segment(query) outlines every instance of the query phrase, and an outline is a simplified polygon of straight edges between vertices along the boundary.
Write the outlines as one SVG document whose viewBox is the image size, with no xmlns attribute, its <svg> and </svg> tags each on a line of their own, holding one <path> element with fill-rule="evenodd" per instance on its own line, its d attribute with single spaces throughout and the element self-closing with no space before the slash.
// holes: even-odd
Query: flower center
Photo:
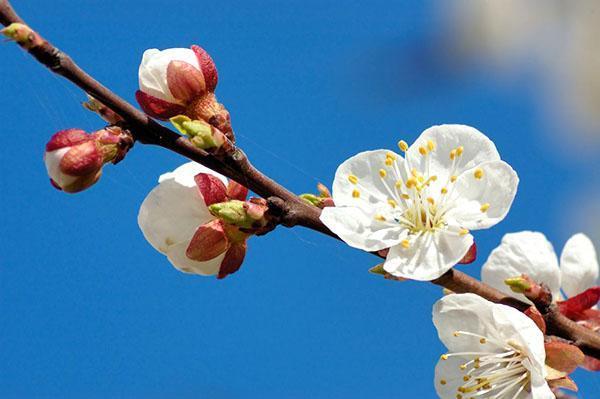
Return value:
<svg viewBox="0 0 600 399">
<path fill-rule="evenodd" d="M 462 375 L 462 385 L 458 385 L 456 389 L 456 399 L 478 398 L 499 399 L 515 399 L 525 390 L 530 390 L 530 373 L 523 363 L 529 361 L 527 357 L 522 351 L 519 345 L 513 342 L 502 342 L 483 336 L 465 331 L 455 331 L 454 337 L 467 336 L 478 338 L 482 347 L 481 351 L 444 354 L 440 357 L 443 361 L 456 356 L 467 360 L 458 366 L 459 371 Z M 450 382 L 442 376 L 439 382 L 443 386 Z"/>
<path fill-rule="evenodd" d="M 448 156 L 451 161 L 446 180 L 443 184 L 439 184 L 437 175 L 431 172 L 431 157 L 437 146 L 432 140 L 428 140 L 425 145 L 419 147 L 418 152 L 425 162 L 418 162 L 419 165 L 412 165 L 408 157 L 398 163 L 398 156 L 392 152 L 387 153 L 378 172 L 382 182 L 387 199 L 387 203 L 380 206 L 375 218 L 378 222 L 398 224 L 408 230 L 408 235 L 402 243 L 403 248 L 409 248 L 411 240 L 425 233 L 431 233 L 442 229 L 458 235 L 467 235 L 469 231 L 458 226 L 449 226 L 445 218 L 448 211 L 454 207 L 453 193 L 464 150 L 464 146 L 459 146 L 451 150 Z M 371 195 L 365 188 L 361 186 L 358 178 L 352 174 L 347 177 L 349 182 L 356 186 L 352 193 L 353 198 L 360 198 L 362 190 Z M 397 144 L 404 153 L 408 150 L 408 143 L 401 141 Z M 473 173 L 476 179 L 483 179 L 483 170 L 478 169 Z M 490 204 L 483 204 L 481 211 L 484 212 L 488 210 Z"/>
</svg>

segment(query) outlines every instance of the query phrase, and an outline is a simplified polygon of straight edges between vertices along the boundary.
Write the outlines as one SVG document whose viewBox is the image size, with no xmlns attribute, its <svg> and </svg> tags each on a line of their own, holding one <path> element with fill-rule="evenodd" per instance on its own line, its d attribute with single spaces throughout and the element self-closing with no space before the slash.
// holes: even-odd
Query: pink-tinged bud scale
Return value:
<svg viewBox="0 0 600 399">
<path fill-rule="evenodd" d="M 186 256 L 190 259 L 202 262 L 213 259 L 218 256 L 227 251 L 229 245 L 223 222 L 219 220 L 214 220 L 198 227 L 187 248 L 186 252 Z"/>
<path fill-rule="evenodd" d="M 207 206 L 217 203 L 224 202 L 227 200 L 226 188 L 223 182 L 217 177 L 211 174 L 205 173 L 199 173 L 194 178 L 195 182 L 204 201 Z"/>
<path fill-rule="evenodd" d="M 234 244 L 228 249 L 222 262 L 217 276 L 218 279 L 222 279 L 229 275 L 234 273 L 239 270 L 242 264 L 246 254 L 247 246 L 245 241 L 241 243 Z"/>
<path fill-rule="evenodd" d="M 171 93 L 176 99 L 186 103 L 204 94 L 206 90 L 203 73 L 195 67 L 186 62 L 175 60 L 169 63 L 167 69 L 167 80 L 169 89 Z"/>
<path fill-rule="evenodd" d="M 135 95 L 137 101 L 144 112 L 150 116 L 158 119 L 165 120 L 184 113 L 186 108 L 178 104 L 171 103 L 155 97 L 138 90 Z"/>
<path fill-rule="evenodd" d="M 203 74 L 206 85 L 206 90 L 210 92 L 214 92 L 216 88 L 218 81 L 218 75 L 217 71 L 216 66 L 209 54 L 201 47 L 196 45 L 192 45 L 191 48 L 197 56 L 199 64 Z"/>
</svg>

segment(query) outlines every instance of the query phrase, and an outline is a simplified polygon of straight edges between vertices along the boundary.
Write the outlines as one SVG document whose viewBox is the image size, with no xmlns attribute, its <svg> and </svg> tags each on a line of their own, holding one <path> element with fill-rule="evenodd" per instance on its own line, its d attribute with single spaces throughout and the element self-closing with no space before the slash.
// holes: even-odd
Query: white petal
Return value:
<svg viewBox="0 0 600 399">
<path fill-rule="evenodd" d="M 138 223 L 145 237 L 155 249 L 165 254 L 170 246 L 183 242 L 189 243 L 197 227 L 213 219 L 210 214 L 197 188 L 193 183 L 193 171 L 199 168 L 191 167 L 187 164 L 171 173 L 161 176 L 161 182 L 148 195 L 142 204 L 138 216 Z"/>
<path fill-rule="evenodd" d="M 511 340 L 519 344 L 527 354 L 534 372 L 543 373 L 545 355 L 543 334 L 532 320 L 519 311 L 509 306 L 493 303 L 473 294 L 454 294 L 448 295 L 438 301 L 433 307 L 433 321 L 440 339 L 450 352 L 473 352 L 485 345 L 487 349 L 502 345 Z M 489 338 L 486 344 L 479 343 L 479 338 L 462 334 L 454 335 L 458 330 L 477 334 Z M 498 341 L 498 345 L 493 342 Z"/>
<path fill-rule="evenodd" d="M 191 49 L 179 48 L 173 48 L 160 51 L 157 49 L 150 49 L 145 51 L 138 71 L 140 91 L 155 97 L 173 103 L 179 103 L 172 95 L 168 87 L 167 76 L 167 68 L 169 63 L 174 60 L 187 62 L 200 70 L 199 62 L 195 54 Z"/>
<path fill-rule="evenodd" d="M 408 231 L 396 223 L 381 222 L 375 219 L 375 213 L 367 213 L 364 209 L 353 207 L 337 207 L 327 207 L 323 209 L 320 218 L 322 222 L 345 242 L 352 247 L 368 251 L 375 251 L 394 246 L 404 239 Z"/>
<path fill-rule="evenodd" d="M 491 227 L 504 219 L 510 208 L 515 197 L 519 180 L 515 171 L 506 163 L 502 161 L 484 162 L 475 168 L 463 172 L 458 178 L 454 187 L 450 188 L 448 203 L 450 208 L 446 215 L 447 220 L 452 220 L 462 227 L 468 229 L 482 229 Z M 483 176 L 479 178 L 474 177 L 476 172 L 482 172 Z"/>
<path fill-rule="evenodd" d="M 515 293 L 503 282 L 508 278 L 517 277 L 525 273 L 535 281 L 547 284 L 554 296 L 558 298 L 561 280 L 557 257 L 551 244 L 542 233 L 527 231 L 507 234 L 503 237 L 501 244 L 493 250 L 482 268 L 482 281 L 507 294 L 529 303 L 524 295 Z"/>
<path fill-rule="evenodd" d="M 468 361 L 467 359 L 456 356 L 447 358 L 447 360 L 439 360 L 435 368 L 435 379 L 434 383 L 437 394 L 442 399 L 456 399 L 457 389 L 465 383 L 463 379 L 464 372 L 461 372 L 460 366 Z M 441 383 L 442 379 L 445 383 Z"/>
<path fill-rule="evenodd" d="M 60 169 L 60 164 L 63 157 L 72 147 L 65 147 L 54 151 L 46 152 L 44 155 L 44 160 L 48 175 L 59 187 L 64 187 L 69 185 L 76 181 L 77 177 L 64 174 Z"/>
<path fill-rule="evenodd" d="M 462 236 L 444 231 L 438 231 L 434 233 L 425 233 L 413 239 L 409 237 L 410 245 L 408 249 L 398 244 L 391 248 L 384 264 L 384 270 L 395 276 L 416 280 L 429 281 L 439 277 L 459 262 L 467 252 L 473 243 L 473 238 L 469 233 Z"/>
<path fill-rule="evenodd" d="M 344 161 L 338 168 L 336 172 L 332 189 L 332 196 L 336 206 L 353 206 L 360 207 L 364 209 L 371 209 L 374 205 L 384 203 L 391 197 L 382 180 L 379 174 L 379 170 L 388 168 L 385 166 L 386 154 L 393 153 L 390 151 L 381 149 L 378 150 L 362 152 Z M 356 184 L 352 184 L 349 180 L 349 176 L 354 176 L 358 179 Z M 402 163 L 403 159 L 399 155 L 394 154 L 397 158 L 397 162 Z M 352 195 L 355 189 L 359 194 L 358 198 Z M 390 178 L 389 181 L 393 186 L 393 179 Z"/>
<path fill-rule="evenodd" d="M 194 178 L 197 174 L 202 173 L 210 174 L 218 178 L 227 186 L 228 182 L 227 178 L 220 174 L 196 162 L 189 162 L 180 166 L 173 171 L 162 174 L 159 178 L 159 183 L 160 183 L 166 180 L 173 179 L 180 184 L 187 187 L 197 187 Z"/>
<path fill-rule="evenodd" d="M 166 255 L 173 266 L 182 272 L 186 273 L 204 275 L 214 275 L 218 273 L 221 264 L 226 254 L 224 253 L 208 261 L 202 262 L 189 259 L 186 255 L 186 251 L 189 241 L 185 241 L 169 247 Z"/>
<path fill-rule="evenodd" d="M 598 285 L 599 267 L 597 256 L 593 243 L 586 235 L 580 233 L 571 237 L 566 243 L 561 255 L 560 262 L 560 266 L 562 273 L 562 288 L 565 294 L 569 297 L 574 296 L 594 286 Z"/>
<path fill-rule="evenodd" d="M 538 372 L 532 372 L 531 381 L 531 394 L 529 397 L 525 396 L 524 398 L 539 399 L 556 399 L 555 395 L 552 391 L 545 379 L 543 375 Z"/>
<path fill-rule="evenodd" d="M 448 124 L 430 127 L 422 133 L 408 150 L 406 156 L 411 168 L 415 168 L 424 174 L 427 158 L 430 158 L 430 175 L 437 175 L 438 179 L 432 186 L 436 190 L 447 183 L 450 173 L 457 176 L 466 170 L 470 169 L 483 162 L 501 160 L 498 152 L 493 142 L 478 130 L 469 126 Z M 453 162 L 450 158 L 450 152 L 460 146 L 464 148 L 463 154 L 457 158 L 456 168 L 451 172 Z M 429 139 L 434 143 L 435 149 L 424 158 L 419 152 L 419 147 L 427 147 Z"/>
</svg>

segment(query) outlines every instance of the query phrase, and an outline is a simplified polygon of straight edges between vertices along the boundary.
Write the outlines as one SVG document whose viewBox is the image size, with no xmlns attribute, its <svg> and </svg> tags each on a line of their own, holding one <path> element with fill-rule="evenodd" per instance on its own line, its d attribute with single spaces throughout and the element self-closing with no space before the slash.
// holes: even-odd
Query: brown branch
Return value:
<svg viewBox="0 0 600 399">
<path fill-rule="evenodd" d="M 123 118 L 135 139 L 143 143 L 161 146 L 184 156 L 243 184 L 260 196 L 268 199 L 270 208 L 282 225 L 289 227 L 300 225 L 337 238 L 319 219 L 320 209 L 307 204 L 291 192 L 266 176 L 256 169 L 241 150 L 229 143 L 229 151 L 216 155 L 197 148 L 187 139 L 153 120 L 104 86 L 85 72 L 67 55 L 43 39 L 39 44 L 26 50 L 41 63 L 52 71 L 64 77 L 107 106 Z M 504 303 L 521 310 L 527 309 L 528 305 L 505 295 L 499 291 L 457 270 L 451 270 L 432 282 L 457 293 L 471 292 L 497 303 Z M 587 354 L 600 359 L 600 336 L 578 325 L 560 314 L 556 308 L 552 308 L 545 316 L 549 331 L 556 335 L 571 340 Z M 0 0 L 0 23 L 6 26 L 16 22 L 23 23 L 7 0 Z"/>
</svg>

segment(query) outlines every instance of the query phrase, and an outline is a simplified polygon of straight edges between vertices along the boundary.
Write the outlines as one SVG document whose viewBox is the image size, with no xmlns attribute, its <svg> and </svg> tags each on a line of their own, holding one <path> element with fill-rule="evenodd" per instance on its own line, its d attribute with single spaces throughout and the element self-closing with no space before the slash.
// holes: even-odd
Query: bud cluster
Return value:
<svg viewBox="0 0 600 399">
<path fill-rule="evenodd" d="M 44 160 L 51 183 L 57 189 L 70 193 L 80 192 L 90 187 L 98 181 L 102 173 L 103 165 L 110 162 L 117 163 L 122 160 L 133 144 L 133 140 L 128 132 L 118 127 L 112 126 L 89 134 L 80 129 L 68 129 L 60 131 L 53 135 L 46 145 Z"/>
</svg>

